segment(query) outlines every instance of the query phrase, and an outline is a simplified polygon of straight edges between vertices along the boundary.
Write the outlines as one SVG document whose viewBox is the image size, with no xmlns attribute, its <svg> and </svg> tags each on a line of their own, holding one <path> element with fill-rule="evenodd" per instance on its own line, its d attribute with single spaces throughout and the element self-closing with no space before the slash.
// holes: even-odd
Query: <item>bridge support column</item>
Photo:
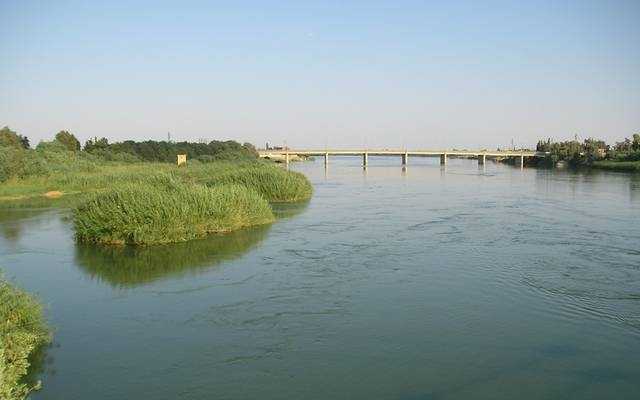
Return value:
<svg viewBox="0 0 640 400">
<path fill-rule="evenodd" d="M 285 153 L 285 164 L 288 165 L 289 165 L 290 161 L 290 157 L 289 153 Z"/>
<path fill-rule="evenodd" d="M 364 154 L 363 152 L 362 164 L 365 169 L 368 165 L 368 154 L 366 151 Z"/>
<path fill-rule="evenodd" d="M 325 153 L 324 156 L 324 163 L 325 167 L 328 166 L 329 160 L 329 153 Z"/>
<path fill-rule="evenodd" d="M 516 166 L 523 168 L 524 166 L 524 156 L 522 155 L 516 157 Z"/>
<path fill-rule="evenodd" d="M 478 156 L 478 165 L 484 165 L 486 161 L 486 155 L 482 154 L 481 154 L 479 155 Z"/>
<path fill-rule="evenodd" d="M 408 153 L 404 152 L 406 153 L 402 154 L 402 165 L 405 166 L 408 164 Z"/>
<path fill-rule="evenodd" d="M 440 164 L 442 165 L 446 165 L 447 163 L 447 155 L 448 154 L 444 153 L 440 155 Z"/>
</svg>

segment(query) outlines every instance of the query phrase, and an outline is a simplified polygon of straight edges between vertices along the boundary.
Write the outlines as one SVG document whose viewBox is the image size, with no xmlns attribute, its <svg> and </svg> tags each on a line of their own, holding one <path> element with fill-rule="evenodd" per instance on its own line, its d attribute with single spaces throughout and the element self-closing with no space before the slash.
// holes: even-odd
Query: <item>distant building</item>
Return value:
<svg viewBox="0 0 640 400">
<path fill-rule="evenodd" d="M 289 150 L 289 147 L 285 146 L 270 146 L 268 142 L 267 141 L 265 150 L 274 150 L 278 151 L 285 150 Z"/>
</svg>

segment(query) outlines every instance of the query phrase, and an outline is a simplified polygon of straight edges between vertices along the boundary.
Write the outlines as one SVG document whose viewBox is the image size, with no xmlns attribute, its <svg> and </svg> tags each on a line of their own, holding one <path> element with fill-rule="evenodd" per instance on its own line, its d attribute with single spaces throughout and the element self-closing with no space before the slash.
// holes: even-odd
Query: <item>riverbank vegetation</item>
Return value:
<svg viewBox="0 0 640 400">
<path fill-rule="evenodd" d="M 586 139 L 582 142 L 575 140 L 556 142 L 549 139 L 539 141 L 535 150 L 548 153 L 545 158 L 532 160 L 536 165 L 551 167 L 564 163 L 574 167 L 588 167 L 619 171 L 640 171 L 640 134 L 634 134 L 632 138 L 628 138 L 613 145 L 607 145 L 605 141 L 591 138 Z"/>
<path fill-rule="evenodd" d="M 81 148 L 79 142 L 70 132 L 60 131 L 51 142 L 40 142 L 35 149 L 30 148 L 28 139 L 5 127 L 0 132 L 0 203 L 19 203 L 36 199 L 51 199 L 51 206 L 63 203 L 74 208 L 74 223 L 79 241 L 99 243 L 140 244 L 152 244 L 184 241 L 215 232 L 225 232 L 248 226 L 263 224 L 275 220 L 269 203 L 302 201 L 311 198 L 312 186 L 304 175 L 286 170 L 269 161 L 260 160 L 254 147 L 246 143 L 212 141 L 208 143 L 138 142 L 128 141 L 110 144 L 106 139 L 91 139 Z M 177 154 L 191 155 L 186 166 L 179 167 L 175 163 Z M 75 200 L 62 202 L 53 200 L 63 196 Z"/>
<path fill-rule="evenodd" d="M 94 139 L 87 142 L 84 150 L 79 150 L 75 137 L 70 138 L 68 132 L 60 132 L 52 142 L 42 142 L 34 149 L 28 148 L 28 140 L 5 127 L 0 134 L 0 200 L 22 199 L 28 197 L 36 197 L 52 192 L 67 194 L 87 193 L 106 189 L 122 183 L 144 182 L 158 175 L 166 175 L 189 182 L 211 186 L 223 183 L 236 183 L 252 188 L 273 202 L 306 200 L 311 196 L 312 189 L 308 180 L 301 174 L 284 170 L 270 162 L 259 160 L 255 149 L 249 144 L 241 145 L 233 141 L 204 143 L 138 142 L 128 141 L 109 145 L 106 139 Z M 183 151 L 191 152 L 195 159 L 189 159 L 186 169 L 175 166 L 176 155 Z"/>
<path fill-rule="evenodd" d="M 0 275 L 0 398 L 4 400 L 25 400 L 32 391 L 39 389 L 41 383 L 29 381 L 28 376 L 32 369 L 38 356 L 50 341 L 50 334 L 43 315 L 42 308 L 36 299 L 23 291 L 13 286 Z"/>
</svg>

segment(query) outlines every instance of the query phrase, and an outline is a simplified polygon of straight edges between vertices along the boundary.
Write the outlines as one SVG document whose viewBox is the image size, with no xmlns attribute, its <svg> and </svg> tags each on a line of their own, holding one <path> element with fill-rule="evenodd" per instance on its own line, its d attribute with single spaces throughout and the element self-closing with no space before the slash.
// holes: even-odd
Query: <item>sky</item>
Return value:
<svg viewBox="0 0 640 400">
<path fill-rule="evenodd" d="M 169 132 L 173 140 L 233 140 L 312 148 L 484 148 L 534 146 L 539 138 L 560 139 L 598 137 L 613 143 L 640 131 L 640 0 L 616 1 L 299 1 L 56 1 L 0 0 L 0 124 L 29 137 L 32 143 L 51 139 L 58 130 L 69 130 L 82 141 L 97 136 L 117 140 L 165 140 Z"/>
</svg>

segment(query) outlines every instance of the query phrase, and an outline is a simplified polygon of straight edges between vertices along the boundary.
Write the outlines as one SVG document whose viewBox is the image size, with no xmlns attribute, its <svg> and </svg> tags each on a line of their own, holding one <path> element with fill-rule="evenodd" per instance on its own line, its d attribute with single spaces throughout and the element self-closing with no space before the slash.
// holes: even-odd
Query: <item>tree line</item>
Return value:
<svg viewBox="0 0 640 400">
<path fill-rule="evenodd" d="M 84 152 L 100 156 L 108 160 L 152 161 L 157 162 L 175 162 L 177 154 L 187 154 L 188 159 L 196 159 L 205 162 L 224 159 L 228 160 L 257 158 L 258 154 L 254 146 L 249 143 L 241 144 L 235 141 L 212 141 L 205 143 L 184 141 L 180 142 L 147 140 L 138 142 L 132 140 L 110 143 L 105 137 L 88 139 L 82 147 L 80 141 L 70 132 L 64 130 L 57 133 L 52 142 L 41 142 L 36 148 L 44 148 L 53 144 L 60 145 L 70 152 Z M 5 126 L 0 131 L 0 146 L 26 149 L 31 149 L 28 137 L 19 134 Z"/>
<path fill-rule="evenodd" d="M 622 141 L 618 142 L 613 145 L 608 145 L 605 141 L 592 138 L 585 139 L 584 141 L 572 140 L 556 142 L 550 139 L 541 140 L 537 143 L 536 150 L 542 152 L 548 153 L 546 158 L 541 160 L 542 163 L 555 165 L 557 162 L 564 161 L 574 166 L 589 165 L 598 160 L 625 161 L 640 161 L 640 134 L 635 134 L 630 138 L 626 138 Z"/>
<path fill-rule="evenodd" d="M 86 141 L 83 147 L 73 133 L 64 130 L 57 133 L 51 141 L 42 141 L 33 149 L 27 137 L 19 134 L 6 126 L 0 130 L 0 182 L 13 178 L 21 178 L 46 174 L 71 168 L 82 168 L 89 170 L 96 164 L 107 161 L 128 162 L 162 162 L 175 163 L 178 154 L 187 154 L 187 159 L 205 163 L 220 160 L 255 160 L 259 156 L 254 146 L 249 143 L 240 144 L 234 141 L 213 141 L 206 143 L 159 141 L 148 140 L 139 142 L 130 140 L 110 144 L 106 138 L 94 138 Z"/>
</svg>

